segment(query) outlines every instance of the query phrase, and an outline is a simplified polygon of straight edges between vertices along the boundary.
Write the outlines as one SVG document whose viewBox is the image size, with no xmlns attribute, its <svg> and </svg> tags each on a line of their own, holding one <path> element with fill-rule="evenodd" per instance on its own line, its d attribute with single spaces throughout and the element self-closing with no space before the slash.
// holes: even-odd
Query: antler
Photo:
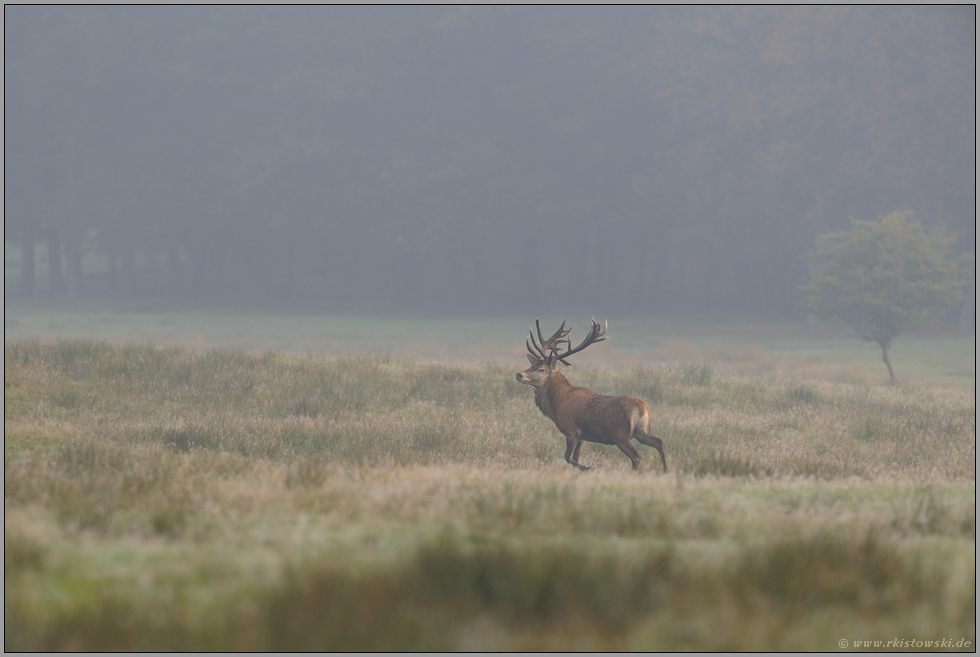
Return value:
<svg viewBox="0 0 980 657">
<path fill-rule="evenodd" d="M 593 318 L 591 330 L 581 344 L 572 349 L 570 340 L 566 339 L 572 328 L 564 329 L 567 320 L 563 320 L 561 326 L 556 333 L 546 340 L 542 336 L 539 320 L 536 318 L 536 323 L 538 339 L 536 340 L 532 330 L 526 343 L 529 353 L 536 358 L 547 359 L 552 354 L 561 362 L 566 365 L 571 365 L 564 359 L 583 350 L 592 344 L 606 339 L 604 334 L 608 327 L 608 321 L 604 329 Z M 563 343 L 567 344 L 569 348 L 565 353 L 559 353 L 558 347 Z"/>
<path fill-rule="evenodd" d="M 567 365 L 571 365 L 564 359 L 583 350 L 592 344 L 608 338 L 604 335 L 608 327 L 608 321 L 605 322 L 605 327 L 600 326 L 593 317 L 591 319 L 592 325 L 589 333 L 583 341 L 574 349 L 570 348 L 570 341 L 564 341 L 569 345 L 569 349 L 564 353 L 559 354 L 557 350 L 553 350 L 559 361 Z"/>
<path fill-rule="evenodd" d="M 569 340 L 564 339 L 570 332 L 571 328 L 567 329 L 564 328 L 567 319 L 563 321 L 560 328 L 547 340 L 543 339 L 540 326 L 539 319 L 536 318 L 536 325 L 538 337 L 537 341 L 535 340 L 534 333 L 530 331 L 530 336 L 526 344 L 529 353 L 537 358 L 547 359 L 549 351 L 556 352 L 558 345 L 564 342 L 570 344 Z"/>
</svg>

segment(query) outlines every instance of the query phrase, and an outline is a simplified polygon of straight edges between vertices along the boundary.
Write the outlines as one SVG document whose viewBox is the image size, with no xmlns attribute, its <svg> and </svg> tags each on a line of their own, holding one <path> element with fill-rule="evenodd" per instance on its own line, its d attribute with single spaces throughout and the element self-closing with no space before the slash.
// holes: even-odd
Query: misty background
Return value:
<svg viewBox="0 0 980 657">
<path fill-rule="evenodd" d="M 200 305 L 409 312 L 641 314 L 705 310 L 796 315 L 815 235 L 909 208 L 924 225 L 944 225 L 959 237 L 955 252 L 972 250 L 975 242 L 975 7 L 480 7 L 5 7 L 5 290 L 23 296 L 154 298 Z"/>
</svg>

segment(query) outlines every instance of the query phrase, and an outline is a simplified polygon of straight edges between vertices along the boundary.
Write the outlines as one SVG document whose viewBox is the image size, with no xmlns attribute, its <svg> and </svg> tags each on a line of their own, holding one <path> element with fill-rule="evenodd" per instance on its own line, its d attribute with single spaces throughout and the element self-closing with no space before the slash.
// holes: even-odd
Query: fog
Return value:
<svg viewBox="0 0 980 657">
<path fill-rule="evenodd" d="M 959 236 L 956 251 L 972 250 L 975 239 L 975 7 L 483 7 L 5 7 L 5 283 L 8 294 L 37 297 L 155 299 L 218 307 L 233 304 L 322 311 L 605 314 L 703 311 L 796 314 L 815 235 L 909 208 L 925 225 L 944 225 Z"/>
</svg>

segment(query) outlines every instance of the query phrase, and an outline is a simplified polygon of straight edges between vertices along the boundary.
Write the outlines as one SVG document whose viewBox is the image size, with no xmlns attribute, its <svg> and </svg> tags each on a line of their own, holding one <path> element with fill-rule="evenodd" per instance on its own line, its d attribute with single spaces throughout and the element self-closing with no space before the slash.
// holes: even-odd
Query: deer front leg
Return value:
<svg viewBox="0 0 980 657">
<path fill-rule="evenodd" d="M 586 471 L 590 470 L 591 468 L 581 465 L 577 460 L 580 450 L 582 441 L 579 439 L 566 436 L 566 446 L 565 459 L 567 463 L 581 470 Z"/>
</svg>

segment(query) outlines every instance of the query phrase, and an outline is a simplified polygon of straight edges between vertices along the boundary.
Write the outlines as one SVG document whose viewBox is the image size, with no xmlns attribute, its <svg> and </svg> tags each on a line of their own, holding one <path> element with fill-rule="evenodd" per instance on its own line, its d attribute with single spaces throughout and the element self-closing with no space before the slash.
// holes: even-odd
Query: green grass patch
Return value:
<svg viewBox="0 0 980 657">
<path fill-rule="evenodd" d="M 114 344 L 144 343 L 202 351 L 218 347 L 256 353 L 268 351 L 335 356 L 384 352 L 403 360 L 472 364 L 501 361 L 523 369 L 523 341 L 533 317 L 378 317 L 349 315 L 293 314 L 259 311 L 217 311 L 160 307 L 144 302 L 13 300 L 5 302 L 5 338 L 9 340 L 104 340 Z M 580 363 L 625 369 L 670 365 L 707 384 L 713 375 L 737 375 L 851 383 L 885 383 L 889 379 L 878 348 L 872 343 L 863 343 L 846 327 L 810 328 L 801 320 L 705 316 L 632 317 L 610 318 L 610 340 L 576 357 Z M 949 324 L 897 336 L 890 353 L 899 378 L 904 384 L 950 387 L 972 390 L 975 384 L 975 336 Z M 569 318 L 575 338 L 588 324 L 587 318 Z M 558 326 L 563 317 L 542 317 L 542 326 Z"/>
</svg>

